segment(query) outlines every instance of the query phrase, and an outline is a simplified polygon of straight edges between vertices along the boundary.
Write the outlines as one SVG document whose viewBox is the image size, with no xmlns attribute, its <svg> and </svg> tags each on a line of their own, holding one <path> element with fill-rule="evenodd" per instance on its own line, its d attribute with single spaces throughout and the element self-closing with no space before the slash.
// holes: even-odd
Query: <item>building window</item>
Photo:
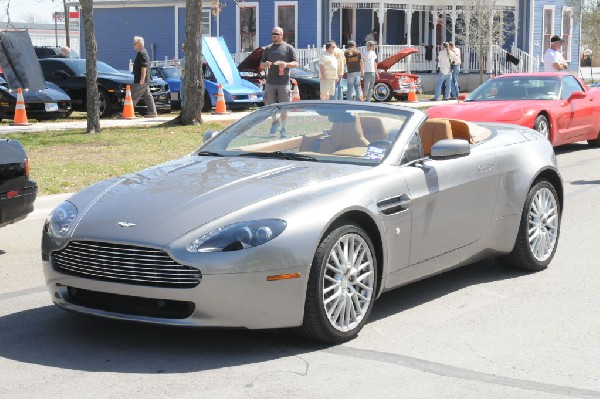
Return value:
<svg viewBox="0 0 600 399">
<path fill-rule="evenodd" d="M 242 6 L 239 11 L 240 15 L 239 27 L 240 37 L 240 52 L 251 52 L 258 46 L 257 39 L 257 28 L 256 24 L 257 18 L 257 7 L 252 7 Z"/>
<path fill-rule="evenodd" d="M 572 33 L 573 11 L 571 7 L 563 7 L 562 11 L 561 34 L 564 41 L 562 48 L 563 56 L 566 61 L 571 61 L 571 45 Z"/>
<path fill-rule="evenodd" d="M 554 6 L 544 6 L 543 23 L 543 43 L 542 54 L 544 54 L 546 50 L 550 47 L 550 39 L 554 34 Z"/>
<path fill-rule="evenodd" d="M 297 40 L 296 33 L 297 35 L 297 2 L 293 1 L 275 1 L 276 25 L 282 28 L 284 33 L 283 40 L 295 47 Z"/>
</svg>

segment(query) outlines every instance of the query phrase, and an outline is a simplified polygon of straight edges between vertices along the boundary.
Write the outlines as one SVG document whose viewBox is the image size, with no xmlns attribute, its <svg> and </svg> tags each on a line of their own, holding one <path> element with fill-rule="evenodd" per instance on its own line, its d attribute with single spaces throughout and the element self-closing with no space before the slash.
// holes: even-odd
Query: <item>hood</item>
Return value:
<svg viewBox="0 0 600 399">
<path fill-rule="evenodd" d="M 253 72 L 259 74 L 263 68 L 260 67 L 260 63 L 264 49 L 261 47 L 257 48 L 242 61 L 238 66 L 238 71 L 243 72 Z"/>
<path fill-rule="evenodd" d="M 478 101 L 474 102 L 462 102 L 454 104 L 435 106 L 430 108 L 425 111 L 430 117 L 437 117 L 461 119 L 479 122 L 505 122 L 516 121 L 522 118 L 532 108 L 526 105 L 526 101 Z"/>
<path fill-rule="evenodd" d="M 223 37 L 206 37 L 202 36 L 202 54 L 205 60 L 210 67 L 215 77 L 217 82 L 226 85 L 242 84 L 242 79 L 224 40 Z"/>
<path fill-rule="evenodd" d="M 364 170 L 362 166 L 249 158 L 213 158 L 191 156 L 153 167 L 117 180 L 93 200 L 88 188 L 70 199 L 79 209 L 82 218 L 74 230 L 73 237 L 77 239 L 124 241 L 145 245 L 162 246 L 199 227 L 224 215 L 244 208 L 282 193 L 333 178 Z M 119 226 L 118 222 L 136 223 L 134 227 L 124 228 Z"/>
<path fill-rule="evenodd" d="M 377 64 L 377 68 L 386 71 L 390 69 L 394 65 L 409 55 L 414 54 L 419 52 L 419 50 L 415 48 L 406 48 L 381 61 Z"/>
<path fill-rule="evenodd" d="M 117 82 L 118 83 L 125 84 L 129 84 L 129 85 L 133 84 L 133 79 L 134 81 L 133 75 L 124 73 L 98 73 L 97 76 L 98 79 L 105 79 Z"/>
<path fill-rule="evenodd" d="M 38 91 L 46 88 L 44 76 L 29 35 L 27 31 L 7 31 L 5 32 L 0 32 L 0 66 L 2 67 L 4 75 L 10 89 L 17 91 L 18 88 L 28 89 L 31 91 Z"/>
</svg>

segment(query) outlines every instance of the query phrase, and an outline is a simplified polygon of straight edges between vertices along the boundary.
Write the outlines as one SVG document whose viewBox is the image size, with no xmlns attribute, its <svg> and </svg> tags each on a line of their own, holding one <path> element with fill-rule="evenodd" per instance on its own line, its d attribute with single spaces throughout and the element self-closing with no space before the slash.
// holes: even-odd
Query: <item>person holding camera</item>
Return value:
<svg viewBox="0 0 600 399">
<path fill-rule="evenodd" d="M 453 56 L 453 60 L 451 62 L 451 95 L 450 99 L 458 99 L 459 94 L 459 90 L 458 77 L 460 72 L 461 60 L 461 54 L 460 49 L 455 46 L 454 43 L 450 42 L 448 47 L 449 53 Z"/>
<path fill-rule="evenodd" d="M 442 87 L 445 84 L 444 94 L 441 100 L 449 100 L 450 98 L 452 77 L 451 63 L 456 61 L 455 54 L 450 52 L 448 42 L 443 42 L 442 48 L 438 54 L 438 76 L 437 78 L 434 96 L 430 101 L 437 101 L 441 93 Z"/>
</svg>

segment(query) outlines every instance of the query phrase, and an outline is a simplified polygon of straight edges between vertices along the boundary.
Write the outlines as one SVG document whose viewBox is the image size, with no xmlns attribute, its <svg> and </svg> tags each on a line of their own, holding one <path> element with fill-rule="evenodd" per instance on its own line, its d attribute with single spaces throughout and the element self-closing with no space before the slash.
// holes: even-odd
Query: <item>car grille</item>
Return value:
<svg viewBox="0 0 600 399">
<path fill-rule="evenodd" d="M 172 288 L 193 288 L 200 283 L 202 276 L 198 269 L 176 263 L 165 251 L 150 248 L 100 242 L 72 241 L 63 250 L 52 252 L 52 264 L 56 270 L 64 273 L 91 279 L 137 285 Z"/>
</svg>

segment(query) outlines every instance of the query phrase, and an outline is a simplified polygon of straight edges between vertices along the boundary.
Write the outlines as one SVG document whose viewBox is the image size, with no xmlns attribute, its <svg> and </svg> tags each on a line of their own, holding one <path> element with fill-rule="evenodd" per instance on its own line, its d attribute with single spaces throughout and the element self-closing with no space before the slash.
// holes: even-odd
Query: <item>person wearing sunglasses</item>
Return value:
<svg viewBox="0 0 600 399">
<path fill-rule="evenodd" d="M 283 29 L 279 27 L 275 27 L 272 31 L 272 43 L 264 48 L 261 60 L 261 67 L 266 70 L 266 80 L 264 94 L 264 100 L 265 104 L 281 103 L 290 101 L 290 80 L 289 69 L 298 66 L 297 55 L 295 48 L 283 40 Z M 270 135 L 275 135 L 278 129 L 281 137 L 286 137 L 286 115 L 283 111 L 281 116 L 275 118 L 270 130 Z"/>
</svg>

